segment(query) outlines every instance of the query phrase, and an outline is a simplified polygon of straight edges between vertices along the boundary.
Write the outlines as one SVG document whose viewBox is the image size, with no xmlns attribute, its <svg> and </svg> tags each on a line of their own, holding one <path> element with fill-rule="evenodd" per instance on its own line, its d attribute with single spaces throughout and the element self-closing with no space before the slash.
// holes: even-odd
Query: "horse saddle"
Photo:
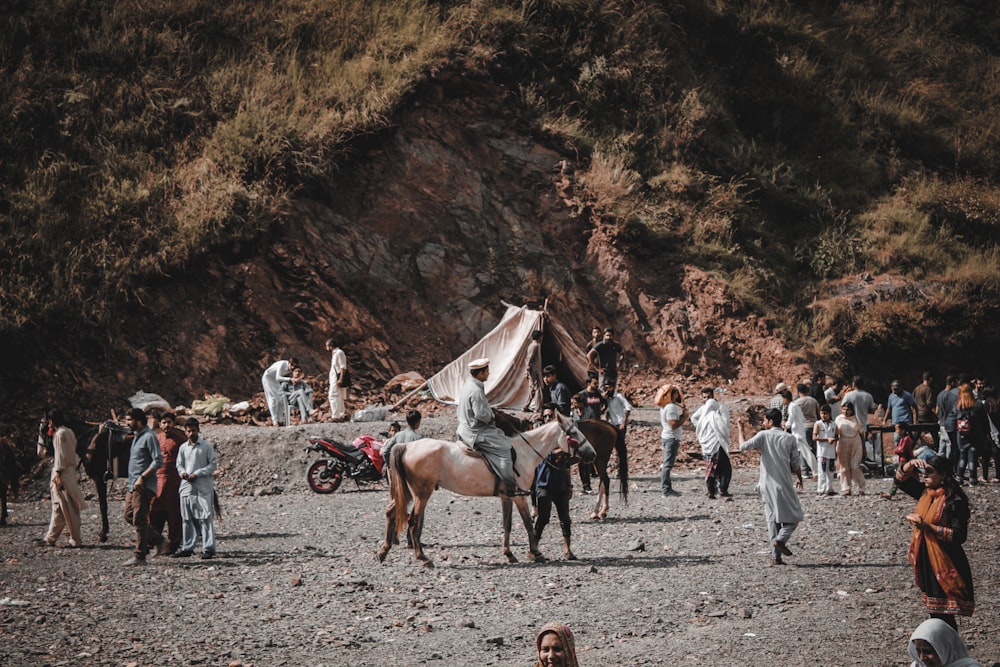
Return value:
<svg viewBox="0 0 1000 667">
<path fill-rule="evenodd" d="M 484 454 L 480 451 L 469 447 L 459 440 L 457 442 L 462 450 L 466 455 L 474 458 L 485 459 Z M 510 451 L 512 464 L 516 464 L 517 458 L 517 451 L 512 447 Z"/>
</svg>

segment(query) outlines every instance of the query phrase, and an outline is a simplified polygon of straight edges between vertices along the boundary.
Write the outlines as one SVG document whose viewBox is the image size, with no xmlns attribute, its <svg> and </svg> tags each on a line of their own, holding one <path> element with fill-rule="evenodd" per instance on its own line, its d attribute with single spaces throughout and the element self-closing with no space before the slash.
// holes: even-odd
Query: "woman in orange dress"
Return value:
<svg viewBox="0 0 1000 667">
<path fill-rule="evenodd" d="M 936 455 L 926 460 L 916 458 L 907 462 L 897 470 L 895 484 L 899 489 L 918 500 L 916 511 L 905 518 L 914 527 L 908 552 L 908 560 L 914 571 L 916 583 L 922 592 L 923 601 L 931 618 L 938 618 L 957 628 L 956 615 L 972 616 L 975 606 L 971 567 L 962 546 L 967 537 L 970 512 L 968 498 L 953 477 L 950 461 L 944 456 Z"/>
</svg>

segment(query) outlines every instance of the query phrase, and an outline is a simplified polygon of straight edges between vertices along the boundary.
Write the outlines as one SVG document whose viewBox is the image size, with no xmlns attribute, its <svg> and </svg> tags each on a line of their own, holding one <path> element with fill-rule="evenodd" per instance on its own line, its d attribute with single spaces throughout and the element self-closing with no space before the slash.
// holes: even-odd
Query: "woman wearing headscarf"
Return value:
<svg viewBox="0 0 1000 667">
<path fill-rule="evenodd" d="M 912 633 L 907 651 L 912 659 L 911 667 L 982 667 L 981 663 L 971 658 L 967 648 L 955 629 L 940 619 L 927 619 Z"/>
<path fill-rule="evenodd" d="M 916 511 L 905 517 L 914 528 L 908 552 L 908 561 L 913 567 L 916 583 L 922 592 L 925 606 L 930 616 L 957 628 L 956 615 L 972 616 L 975 608 L 972 574 L 970 565 L 962 546 L 967 537 L 970 512 L 968 499 L 953 477 L 949 459 L 937 454 L 926 461 L 917 457 L 907 462 L 897 470 L 895 484 L 899 489 L 918 500 Z M 918 472 L 923 481 L 917 478 Z"/>
<path fill-rule="evenodd" d="M 551 622 L 544 625 L 535 638 L 537 657 L 534 667 L 579 667 L 575 651 L 574 637 L 569 627 L 563 623 Z"/>
</svg>

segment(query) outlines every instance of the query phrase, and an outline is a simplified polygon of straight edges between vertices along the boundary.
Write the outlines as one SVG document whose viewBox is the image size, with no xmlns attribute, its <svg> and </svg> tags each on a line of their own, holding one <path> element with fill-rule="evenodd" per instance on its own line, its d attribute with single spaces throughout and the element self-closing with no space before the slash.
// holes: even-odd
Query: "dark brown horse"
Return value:
<svg viewBox="0 0 1000 667">
<path fill-rule="evenodd" d="M 619 439 L 618 430 L 611 423 L 601 420 L 582 420 L 577 423 L 580 430 L 594 446 L 596 454 L 593 464 L 600 482 L 595 505 L 590 514 L 591 519 L 605 519 L 609 509 L 609 499 L 610 477 L 608 473 L 608 467 L 612 451 L 617 451 L 618 463 L 619 491 L 624 505 L 628 505 L 628 465 L 627 450 L 623 439 Z"/>
<path fill-rule="evenodd" d="M 71 420 L 67 425 L 73 432 L 77 439 L 77 446 L 76 450 L 87 476 L 94 481 L 97 493 L 101 515 L 102 525 L 98 537 L 99 542 L 106 542 L 109 530 L 108 507 L 108 482 L 118 478 L 127 478 L 130 441 L 126 437 L 128 430 L 112 421 L 97 425 L 77 420 Z M 44 420 L 40 427 L 40 436 L 48 452 L 52 453 L 52 440 Z"/>
<path fill-rule="evenodd" d="M 612 452 L 618 451 L 619 488 L 623 504 L 628 505 L 628 465 L 627 450 L 623 441 L 619 441 L 617 429 L 608 422 L 601 420 L 581 420 L 576 423 L 580 430 L 595 449 L 596 455 L 591 463 L 583 463 L 579 465 L 591 465 L 600 481 L 596 503 L 590 514 L 591 519 L 605 519 L 609 509 L 609 499 L 610 477 L 608 473 L 608 466 Z M 508 413 L 495 411 L 497 425 L 510 437 L 531 428 L 531 423 Z"/>
<path fill-rule="evenodd" d="M 0 442 L 0 525 L 5 525 L 7 521 L 7 506 L 8 488 L 13 495 L 18 494 L 21 469 L 17 461 L 13 450 L 7 442 Z"/>
</svg>

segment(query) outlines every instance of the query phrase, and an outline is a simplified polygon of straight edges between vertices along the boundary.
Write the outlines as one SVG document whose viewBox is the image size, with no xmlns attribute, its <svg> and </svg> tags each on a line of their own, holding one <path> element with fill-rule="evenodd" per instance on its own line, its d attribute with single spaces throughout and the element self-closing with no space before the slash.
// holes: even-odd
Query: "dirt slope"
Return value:
<svg viewBox="0 0 1000 667">
<path fill-rule="evenodd" d="M 586 193 L 574 182 L 574 155 L 520 119 L 498 86 L 442 75 L 390 131 L 359 143 L 336 188 L 323 192 L 303 192 L 270 238 L 226 256 L 216 255 L 151 287 L 146 298 L 132 309 L 127 337 L 93 344 L 85 338 L 42 357 L 31 392 L 12 394 L 14 426 L 30 433 L 43 407 L 60 403 L 90 418 L 102 417 L 139 389 L 159 393 L 174 405 L 186 405 L 208 393 L 222 393 L 237 402 L 260 393 L 260 372 L 275 359 L 296 356 L 317 380 L 317 396 L 326 395 L 322 381 L 328 362 L 322 341 L 332 336 L 348 353 L 356 382 L 356 404 L 387 398 L 383 385 L 401 370 L 430 375 L 497 323 L 505 302 L 538 305 L 548 298 L 551 312 L 583 341 L 593 324 L 616 326 L 630 359 L 623 386 L 637 402 L 647 401 L 657 383 L 668 377 L 757 391 L 805 372 L 764 323 L 736 302 L 722 282 L 695 268 L 665 260 L 661 268 L 641 268 L 618 249 L 614 229 L 601 224 L 588 208 Z"/>
</svg>

